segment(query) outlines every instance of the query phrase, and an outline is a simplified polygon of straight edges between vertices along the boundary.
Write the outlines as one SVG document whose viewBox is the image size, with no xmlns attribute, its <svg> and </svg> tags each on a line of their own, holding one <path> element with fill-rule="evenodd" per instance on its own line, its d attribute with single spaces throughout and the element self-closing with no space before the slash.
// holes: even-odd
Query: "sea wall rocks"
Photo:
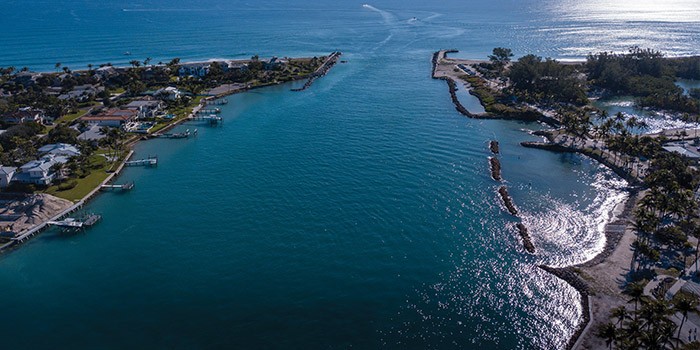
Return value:
<svg viewBox="0 0 700 350">
<path fill-rule="evenodd" d="M 498 189 L 498 193 L 499 193 L 506 208 L 511 215 L 515 216 L 519 215 L 517 209 L 513 203 L 512 199 L 509 194 L 506 186 L 502 186 Z"/>
<path fill-rule="evenodd" d="M 489 157 L 489 159 L 491 174 L 492 178 L 497 181 L 501 181 L 502 180 L 501 173 L 501 167 L 500 160 L 497 158 L 493 157 Z"/>
<path fill-rule="evenodd" d="M 310 75 L 307 81 L 302 88 L 292 89 L 292 91 L 303 91 L 309 88 L 314 82 L 318 78 L 326 75 L 331 68 L 336 64 L 342 53 L 338 51 L 332 53 L 319 69 Z"/>
<path fill-rule="evenodd" d="M 528 230 L 524 224 L 522 223 L 517 223 L 516 226 L 519 232 L 521 238 L 523 242 L 524 248 L 531 254 L 535 252 L 535 247 L 530 238 Z"/>
<path fill-rule="evenodd" d="M 518 219 L 518 211 L 511 196 L 508 192 L 507 186 L 502 185 L 497 190 L 504 206 L 509 213 Z M 525 250 L 531 254 L 535 254 L 535 247 L 530 237 L 529 232 L 526 227 L 522 222 L 518 222 L 515 226 L 522 240 Z M 489 157 L 490 169 L 491 175 L 494 180 L 500 182 L 502 181 L 500 160 L 496 156 L 492 157 Z M 489 142 L 489 149 L 494 155 L 498 155 L 500 153 L 499 144 L 497 141 L 493 140 Z"/>
<path fill-rule="evenodd" d="M 522 147 L 541 149 L 557 152 L 578 153 L 585 155 L 599 162 L 609 168 L 619 176 L 623 178 L 631 184 L 639 184 L 640 180 L 633 176 L 625 169 L 614 164 L 598 152 L 593 151 L 589 149 L 580 149 L 550 142 L 521 142 Z"/>
<path fill-rule="evenodd" d="M 489 143 L 489 147 L 490 151 L 494 154 L 499 154 L 499 142 L 495 140 L 491 140 Z"/>
</svg>

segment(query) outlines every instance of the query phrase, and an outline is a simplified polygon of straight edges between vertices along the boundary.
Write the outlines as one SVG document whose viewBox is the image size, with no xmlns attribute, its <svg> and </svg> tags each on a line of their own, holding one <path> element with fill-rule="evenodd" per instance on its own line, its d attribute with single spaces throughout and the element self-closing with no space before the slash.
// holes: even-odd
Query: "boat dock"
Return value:
<svg viewBox="0 0 700 350">
<path fill-rule="evenodd" d="M 188 138 L 191 136 L 196 136 L 199 130 L 195 129 L 191 134 L 190 129 L 188 129 L 184 132 L 178 133 L 172 133 L 162 134 L 157 137 L 165 138 L 178 139 L 184 138 Z"/>
<path fill-rule="evenodd" d="M 212 108 L 214 109 L 200 109 L 195 113 L 198 114 L 219 114 L 221 113 L 221 109 L 217 108 Z"/>
<path fill-rule="evenodd" d="M 206 101 L 206 105 L 225 105 L 229 102 L 228 101 L 227 99 L 219 99 L 215 100 L 208 100 Z"/>
<path fill-rule="evenodd" d="M 124 162 L 125 166 L 146 166 L 153 167 L 157 166 L 158 162 L 158 160 L 157 156 L 149 156 L 148 158 L 130 161 Z"/>
<path fill-rule="evenodd" d="M 48 225 L 60 227 L 66 230 L 77 230 L 82 229 L 93 226 L 102 219 L 102 216 L 97 214 L 89 214 L 84 217 L 79 219 L 73 218 L 68 218 L 64 220 L 58 221 L 51 221 L 47 222 Z"/>
<path fill-rule="evenodd" d="M 209 115 L 194 115 L 189 118 L 190 120 L 201 121 L 207 121 L 212 125 L 221 123 L 223 122 L 223 118 L 219 116 L 211 114 Z"/>
<path fill-rule="evenodd" d="M 128 183 L 120 184 L 107 184 L 101 185 L 101 189 L 106 190 L 118 190 L 127 191 L 133 189 L 135 185 L 134 182 L 126 182 Z"/>
</svg>

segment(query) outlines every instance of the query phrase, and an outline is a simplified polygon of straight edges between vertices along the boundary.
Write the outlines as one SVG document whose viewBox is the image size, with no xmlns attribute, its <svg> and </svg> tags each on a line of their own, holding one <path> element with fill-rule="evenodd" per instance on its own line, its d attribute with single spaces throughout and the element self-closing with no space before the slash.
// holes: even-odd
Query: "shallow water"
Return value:
<svg viewBox="0 0 700 350">
<path fill-rule="evenodd" d="M 88 209 L 105 215 L 102 223 L 82 235 L 64 236 L 50 230 L 0 259 L 0 283 L 3 287 L 1 333 L 7 348 L 156 348 L 461 348 L 562 348 L 580 321 L 579 295 L 570 286 L 534 267 L 541 263 L 558 266 L 585 261 L 603 249 L 602 226 L 615 204 L 625 199 L 625 183 L 596 163 L 576 155 L 552 153 L 519 147 L 521 141 L 538 139 L 527 132 L 542 128 L 541 124 L 466 119 L 455 112 L 444 82 L 430 79 L 430 56 L 438 48 L 460 47 L 462 57 L 484 58 L 493 46 L 512 47 L 518 55 L 530 52 L 561 58 L 580 58 L 592 49 L 621 50 L 635 44 L 652 46 L 672 54 L 698 53 L 698 5 L 685 1 L 670 1 L 666 11 L 650 11 L 651 2 L 629 3 L 628 11 L 610 10 L 593 2 L 509 1 L 428 3 L 387 1 L 369 5 L 331 2 L 245 2 L 119 1 L 100 3 L 73 0 L 61 3 L 8 1 L 0 4 L 5 19 L 0 24 L 4 36 L 0 64 L 53 70 L 56 61 L 74 68 L 102 62 L 121 63 L 150 56 L 156 62 L 177 56 L 186 60 L 221 57 L 320 55 L 339 48 L 349 62 L 338 66 L 306 92 L 292 93 L 286 85 L 229 97 L 221 128 L 191 123 L 180 128 L 199 129 L 199 137 L 188 140 L 153 140 L 137 145 L 137 157 L 158 154 L 158 169 L 128 168 L 120 179 L 136 181 L 136 188 L 128 194 L 106 193 L 90 204 Z M 538 249 L 535 255 L 525 253 L 513 226 L 516 221 L 502 209 L 496 191 L 498 184 L 489 178 L 487 141 L 500 140 L 504 178 Z"/>
</svg>

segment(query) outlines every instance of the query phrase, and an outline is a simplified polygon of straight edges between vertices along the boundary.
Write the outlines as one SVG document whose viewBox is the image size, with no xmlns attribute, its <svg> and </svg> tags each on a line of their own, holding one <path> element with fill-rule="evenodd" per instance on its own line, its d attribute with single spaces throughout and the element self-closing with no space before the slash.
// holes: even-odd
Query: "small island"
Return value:
<svg viewBox="0 0 700 350">
<path fill-rule="evenodd" d="M 97 66 L 89 65 L 86 70 L 73 70 L 59 63 L 55 63 L 55 72 L 32 72 L 27 68 L 18 69 L 14 67 L 0 68 L 0 207 L 0 251 L 12 247 L 79 209 L 101 190 L 127 190 L 133 188 L 133 183 L 112 184 L 124 166 L 136 165 L 155 166 L 158 158 L 131 160 L 133 145 L 139 141 L 158 137 L 173 138 L 187 138 L 193 135 L 189 130 L 181 133 L 169 133 L 173 127 L 185 121 L 196 120 L 217 124 L 221 121 L 219 105 L 228 103 L 224 96 L 253 89 L 301 80 L 307 81 L 298 91 L 306 90 L 318 78 L 326 74 L 337 62 L 342 53 L 334 52 L 326 56 L 306 58 L 277 58 L 261 59 L 257 55 L 245 60 L 215 60 L 200 62 L 182 62 L 177 58 L 165 63 L 159 62 L 132 60 L 129 67 L 117 67 L 108 63 Z"/>
<path fill-rule="evenodd" d="M 634 47 L 625 53 L 603 52 L 589 55 L 584 62 L 562 62 L 529 54 L 512 62 L 512 50 L 496 47 L 488 60 L 468 60 L 447 58 L 454 50 L 441 50 L 433 55 L 433 78 L 446 80 L 456 110 L 469 118 L 490 118 L 538 121 L 547 124 L 550 129 L 535 133 L 543 137 L 543 142 L 523 142 L 522 146 L 561 152 L 576 152 L 597 160 L 628 181 L 630 197 L 618 218 L 606 226 L 606 245 L 602 253 L 586 263 L 565 268 L 539 267 L 568 282 L 581 293 L 584 321 L 569 343 L 569 348 L 662 348 L 690 343 L 687 334 L 700 326 L 689 318 L 689 313 L 698 312 L 700 285 L 697 260 L 700 249 L 700 213 L 698 209 L 700 145 L 699 130 L 694 124 L 700 120 L 700 88 L 682 88 L 677 82 L 681 79 L 700 82 L 700 57 L 665 57 L 661 52 Z M 662 113 L 664 117 L 686 123 L 689 127 L 649 131 L 649 124 L 637 117 L 620 112 L 612 114 L 594 102 L 621 96 L 628 97 L 637 108 Z M 482 104 L 484 112 L 469 111 L 455 92 L 464 88 Z M 528 252 L 533 245 L 523 225 L 517 227 Z"/>
</svg>

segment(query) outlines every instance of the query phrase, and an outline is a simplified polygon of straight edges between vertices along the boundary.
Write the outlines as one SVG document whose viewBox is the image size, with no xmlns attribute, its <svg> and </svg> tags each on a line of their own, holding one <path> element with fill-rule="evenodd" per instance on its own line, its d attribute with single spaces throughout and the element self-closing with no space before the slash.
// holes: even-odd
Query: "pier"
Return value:
<svg viewBox="0 0 700 350">
<path fill-rule="evenodd" d="M 201 121 L 207 121 L 211 124 L 213 125 L 218 124 L 223 122 L 223 118 L 219 116 L 211 114 L 209 115 L 194 115 L 189 118 L 190 120 Z"/>
<path fill-rule="evenodd" d="M 157 137 L 163 138 L 178 139 L 184 138 L 188 138 L 191 136 L 196 136 L 199 130 L 195 129 L 191 134 L 190 129 L 188 129 L 184 132 L 178 133 L 172 133 L 162 134 Z"/>
<path fill-rule="evenodd" d="M 68 218 L 64 220 L 58 221 L 51 221 L 47 222 L 48 225 L 60 227 L 64 229 L 64 231 L 73 231 L 82 229 L 93 226 L 102 219 L 102 216 L 97 214 L 89 214 L 79 219 L 73 218 Z"/>
<path fill-rule="evenodd" d="M 195 113 L 198 114 L 219 114 L 221 113 L 221 109 L 217 108 L 212 108 L 214 109 L 200 109 Z"/>
<path fill-rule="evenodd" d="M 144 166 L 153 167 L 157 166 L 158 162 L 158 160 L 157 156 L 149 156 L 148 158 L 130 161 L 124 162 L 125 166 Z"/>
<path fill-rule="evenodd" d="M 228 100 L 226 99 L 219 99 L 215 100 L 208 100 L 206 101 L 206 105 L 224 105 L 228 104 Z"/>
<path fill-rule="evenodd" d="M 128 183 L 120 184 L 102 184 L 100 188 L 104 190 L 117 190 L 128 191 L 134 188 L 135 185 L 134 182 L 126 182 Z"/>
</svg>

